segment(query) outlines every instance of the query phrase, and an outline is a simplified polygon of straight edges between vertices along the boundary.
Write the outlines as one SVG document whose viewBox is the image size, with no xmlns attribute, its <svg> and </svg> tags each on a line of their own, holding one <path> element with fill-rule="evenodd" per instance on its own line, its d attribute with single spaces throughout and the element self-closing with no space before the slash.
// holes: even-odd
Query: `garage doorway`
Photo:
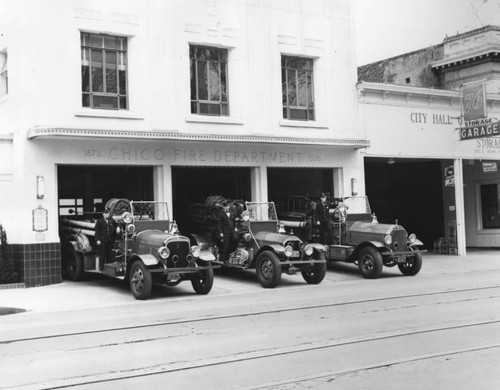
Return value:
<svg viewBox="0 0 500 390">
<path fill-rule="evenodd" d="M 433 241 L 445 235 L 443 195 L 443 188 L 441 172 L 441 160 L 407 159 L 365 158 L 365 175 L 366 193 L 369 198 L 372 212 L 376 214 L 379 222 L 388 223 L 395 223 L 396 219 L 410 234 L 414 232 L 423 243 L 426 249 L 433 249 Z"/>
<path fill-rule="evenodd" d="M 58 191 L 59 215 L 78 215 L 100 211 L 108 200 L 114 198 L 125 198 L 133 200 L 154 200 L 153 166 L 99 166 L 77 165 L 59 165 L 57 169 Z"/>
<path fill-rule="evenodd" d="M 334 191 L 333 181 L 334 173 L 333 168 L 268 168 L 268 197 L 269 201 L 274 201 L 280 218 L 290 219 L 289 215 L 305 213 L 306 199 L 307 193 L 313 199 L 318 200 L 323 192 L 333 195 Z"/>
<path fill-rule="evenodd" d="M 172 182 L 173 212 L 174 218 L 182 231 L 189 231 L 189 223 L 186 216 L 188 207 L 196 203 L 204 203 L 209 196 L 219 195 L 228 199 L 239 199 L 248 201 L 251 200 L 251 168 L 247 167 L 193 167 L 177 166 L 172 168 Z"/>
</svg>

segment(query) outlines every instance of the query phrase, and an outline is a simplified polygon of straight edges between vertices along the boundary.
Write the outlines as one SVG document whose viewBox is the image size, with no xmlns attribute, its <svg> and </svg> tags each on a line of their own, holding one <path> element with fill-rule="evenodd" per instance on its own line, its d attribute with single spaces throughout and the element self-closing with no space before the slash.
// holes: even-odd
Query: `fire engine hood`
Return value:
<svg viewBox="0 0 500 390">
<path fill-rule="evenodd" d="M 260 246 L 268 244 L 278 244 L 283 245 L 287 242 L 291 241 L 300 241 L 296 236 L 292 236 L 287 234 L 281 234 L 270 232 L 260 232 L 255 234 L 255 238 Z"/>
</svg>

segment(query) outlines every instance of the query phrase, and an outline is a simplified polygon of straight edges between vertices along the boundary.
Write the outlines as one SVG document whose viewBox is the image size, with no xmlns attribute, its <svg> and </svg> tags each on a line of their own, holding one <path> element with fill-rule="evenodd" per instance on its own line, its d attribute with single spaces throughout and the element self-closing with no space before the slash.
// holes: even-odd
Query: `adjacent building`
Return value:
<svg viewBox="0 0 500 390">
<path fill-rule="evenodd" d="M 465 254 L 467 247 L 500 247 L 500 128 L 500 26 L 486 26 L 481 28 L 445 38 L 442 44 L 363 66 L 358 69 L 359 106 L 361 118 L 361 131 L 366 132 L 371 147 L 363 150 L 365 165 L 366 191 L 376 203 L 377 209 L 387 218 L 398 218 L 405 226 L 409 226 L 426 242 L 428 248 L 449 253 Z"/>
<path fill-rule="evenodd" d="M 358 124 L 353 5 L 351 0 L 250 0 L 246 1 L 212 0 L 84 0 L 13 0 L 0 2 L 0 221 L 8 235 L 16 266 L 27 287 L 61 282 L 59 222 L 60 216 L 96 212 L 111 198 L 169 201 L 170 213 L 182 227 L 183 209 L 212 195 L 256 201 L 276 200 L 283 196 L 328 193 L 338 196 L 364 192 L 363 151 L 370 145 L 363 126 Z"/>
</svg>

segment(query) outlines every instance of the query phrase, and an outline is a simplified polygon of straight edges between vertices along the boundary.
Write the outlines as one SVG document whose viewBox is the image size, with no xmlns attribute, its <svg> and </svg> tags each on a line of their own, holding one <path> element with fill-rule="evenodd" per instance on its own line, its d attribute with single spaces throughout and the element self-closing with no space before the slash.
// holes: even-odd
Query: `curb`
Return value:
<svg viewBox="0 0 500 390">
<path fill-rule="evenodd" d="M 0 284 L 0 290 L 10 289 L 25 288 L 27 288 L 26 287 L 25 283 L 13 283 L 9 284 Z"/>
</svg>

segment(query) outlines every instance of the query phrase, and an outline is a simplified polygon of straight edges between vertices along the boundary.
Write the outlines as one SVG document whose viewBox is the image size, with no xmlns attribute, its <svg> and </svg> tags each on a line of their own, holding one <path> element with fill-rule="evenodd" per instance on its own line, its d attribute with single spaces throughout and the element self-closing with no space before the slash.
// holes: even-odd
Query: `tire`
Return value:
<svg viewBox="0 0 500 390">
<path fill-rule="evenodd" d="M 66 273 L 69 279 L 73 281 L 82 281 L 84 274 L 84 265 L 83 258 L 82 254 L 77 251 L 70 244 L 67 249 L 65 256 L 65 267 Z"/>
<path fill-rule="evenodd" d="M 151 273 L 141 260 L 137 260 L 131 265 L 130 276 L 129 281 L 130 289 L 135 298 L 139 300 L 146 300 L 149 296 L 151 292 L 152 288 L 152 278 Z"/>
<path fill-rule="evenodd" d="M 311 265 L 306 268 L 302 270 L 302 275 L 305 281 L 309 284 L 319 284 L 324 278 L 326 274 L 326 263 L 317 263 L 312 265 Z"/>
<path fill-rule="evenodd" d="M 407 262 L 403 264 L 398 264 L 398 267 L 402 274 L 406 275 L 407 276 L 413 276 L 417 274 L 420 270 L 422 266 L 422 255 L 420 251 L 416 251 L 413 256 L 411 260 L 407 260 Z"/>
<path fill-rule="evenodd" d="M 280 262 L 278 256 L 274 252 L 270 251 L 265 251 L 258 255 L 256 268 L 257 278 L 260 284 L 265 288 L 272 288 L 276 287 L 279 283 L 281 279 L 281 269 Z"/>
<path fill-rule="evenodd" d="M 375 279 L 379 277 L 382 271 L 383 265 L 382 255 L 374 248 L 370 247 L 366 247 L 361 250 L 359 254 L 358 262 L 358 266 L 360 271 L 364 278 L 371 279 Z"/>
<path fill-rule="evenodd" d="M 212 266 L 210 264 L 208 269 L 200 271 L 193 275 L 193 279 L 191 281 L 194 290 L 197 294 L 204 295 L 208 294 L 211 290 L 213 285 L 214 278 L 214 274 Z"/>
</svg>

